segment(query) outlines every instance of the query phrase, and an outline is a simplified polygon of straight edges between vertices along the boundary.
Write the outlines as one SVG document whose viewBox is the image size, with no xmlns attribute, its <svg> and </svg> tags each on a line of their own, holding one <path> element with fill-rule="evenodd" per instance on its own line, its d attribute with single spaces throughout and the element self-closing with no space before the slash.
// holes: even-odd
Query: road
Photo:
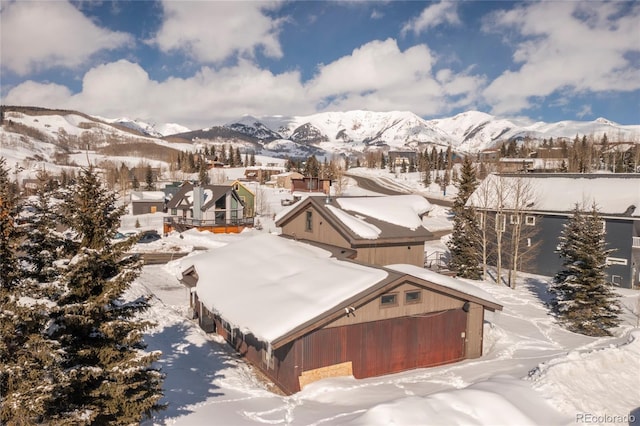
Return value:
<svg viewBox="0 0 640 426">
<path fill-rule="evenodd" d="M 355 180 L 359 187 L 369 191 L 375 192 L 386 195 L 401 195 L 409 193 L 407 192 L 399 192 L 383 186 L 379 184 L 374 180 L 366 177 L 347 174 L 347 176 Z M 452 201 L 429 197 L 422 194 L 430 203 L 447 207 L 452 207 L 453 203 Z"/>
</svg>

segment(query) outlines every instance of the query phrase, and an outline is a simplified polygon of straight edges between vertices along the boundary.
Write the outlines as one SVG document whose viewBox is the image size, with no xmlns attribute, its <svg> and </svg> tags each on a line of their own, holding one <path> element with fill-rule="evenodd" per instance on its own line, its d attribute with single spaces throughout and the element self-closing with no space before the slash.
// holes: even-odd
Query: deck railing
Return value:
<svg viewBox="0 0 640 426">
<path fill-rule="evenodd" d="M 171 216 L 164 217 L 164 223 L 173 224 L 178 224 L 196 227 L 204 227 L 227 226 L 254 226 L 254 218 L 250 217 L 246 218 L 213 219 L 208 220 Z"/>
</svg>

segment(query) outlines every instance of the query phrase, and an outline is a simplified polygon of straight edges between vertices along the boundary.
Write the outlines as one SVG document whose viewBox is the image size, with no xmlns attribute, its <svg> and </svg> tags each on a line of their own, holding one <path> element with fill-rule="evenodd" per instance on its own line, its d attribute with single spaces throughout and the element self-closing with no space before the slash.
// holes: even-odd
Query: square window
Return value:
<svg viewBox="0 0 640 426">
<path fill-rule="evenodd" d="M 520 217 L 517 215 L 510 215 L 510 224 L 515 225 L 520 223 Z"/>
<path fill-rule="evenodd" d="M 525 217 L 525 221 L 526 225 L 530 226 L 534 226 L 536 221 L 535 220 L 535 216 L 528 215 Z"/>
<path fill-rule="evenodd" d="M 419 290 L 412 290 L 410 291 L 406 291 L 405 294 L 405 304 L 415 303 L 419 303 L 421 300 L 421 291 Z"/>
<path fill-rule="evenodd" d="M 380 299 L 380 303 L 382 307 L 396 306 L 398 302 L 397 301 L 397 295 L 396 293 L 392 293 L 390 294 L 386 294 L 381 296 Z"/>
</svg>

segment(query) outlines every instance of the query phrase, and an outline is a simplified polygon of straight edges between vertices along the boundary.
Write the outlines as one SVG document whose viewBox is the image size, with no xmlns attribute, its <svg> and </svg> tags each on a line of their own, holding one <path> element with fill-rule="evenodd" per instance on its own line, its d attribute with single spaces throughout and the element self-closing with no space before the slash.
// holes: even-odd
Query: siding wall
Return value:
<svg viewBox="0 0 640 426">
<path fill-rule="evenodd" d="M 424 267 L 424 242 L 414 243 L 397 246 L 391 246 L 358 248 L 356 260 L 369 264 L 382 266 L 399 263 L 415 265 L 415 266 Z"/>
<path fill-rule="evenodd" d="M 308 208 L 302 211 L 296 216 L 291 219 L 287 224 L 282 227 L 282 234 L 299 239 L 305 239 L 322 243 L 334 245 L 339 247 L 350 248 L 348 241 L 343 237 L 321 217 L 317 210 L 313 206 L 309 206 Z M 310 231 L 306 230 L 306 211 L 312 211 L 312 228 Z"/>
<path fill-rule="evenodd" d="M 356 308 L 353 314 L 343 316 L 325 326 L 327 328 L 357 324 L 365 322 L 402 317 L 446 310 L 451 309 L 458 309 L 462 308 L 464 301 L 417 286 L 407 282 L 384 294 L 397 294 L 398 305 L 386 307 L 381 307 L 379 296 Z M 421 301 L 418 303 L 405 303 L 404 297 L 406 291 L 416 291 L 421 290 Z"/>
</svg>

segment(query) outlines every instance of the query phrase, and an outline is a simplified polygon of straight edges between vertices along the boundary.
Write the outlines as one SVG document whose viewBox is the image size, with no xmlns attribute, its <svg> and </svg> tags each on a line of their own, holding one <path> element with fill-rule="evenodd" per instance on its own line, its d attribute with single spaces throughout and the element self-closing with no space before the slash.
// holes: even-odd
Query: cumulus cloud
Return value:
<svg viewBox="0 0 640 426">
<path fill-rule="evenodd" d="M 67 1 L 50 1 L 40 2 L 25 1 L 2 3 L 0 33 L 2 42 L 2 67 L 21 75 L 26 75 L 32 72 L 53 67 L 75 68 L 83 64 L 94 54 L 100 51 L 120 48 L 134 43 L 133 37 L 129 34 L 107 30 L 96 25 Z"/>
<path fill-rule="evenodd" d="M 609 91 L 632 91 L 640 88 L 637 66 L 630 58 L 640 51 L 640 33 L 637 29 L 637 23 L 640 16 L 640 5 L 624 2 L 603 3 L 599 2 L 542 2 L 524 5 L 508 11 L 501 11 L 488 16 L 483 25 L 486 32 L 501 31 L 520 34 L 513 55 L 513 61 L 521 66 L 517 69 L 507 70 L 489 84 L 484 93 L 487 103 L 492 105 L 494 114 L 514 113 L 529 108 L 538 100 L 551 94 L 570 91 L 574 93 Z"/>
<path fill-rule="evenodd" d="M 3 102 L 11 104 L 24 104 L 73 109 L 102 116 L 115 118 L 124 114 L 143 120 L 157 122 L 177 122 L 192 128 L 201 128 L 230 121 L 246 114 L 259 116 L 275 114 L 304 115 L 327 110 L 367 109 L 380 111 L 409 110 L 423 116 L 446 112 L 458 105 L 464 106 L 475 102 L 484 79 L 466 72 L 456 74 L 451 70 L 440 71 L 434 76 L 433 65 L 435 60 L 427 45 L 417 45 L 401 51 L 394 39 L 368 43 L 331 63 L 320 66 L 312 80 L 303 83 L 300 71 L 290 71 L 277 74 L 259 67 L 252 60 L 240 59 L 236 65 L 217 68 L 204 66 L 190 78 L 170 78 L 163 81 L 154 81 L 140 65 L 126 60 L 122 60 L 94 67 L 84 75 L 81 92 L 72 95 L 64 86 L 29 82 L 19 85 L 8 92 Z"/>
<path fill-rule="evenodd" d="M 269 71 L 258 68 L 250 62 L 241 60 L 238 65 L 217 70 L 205 66 L 191 78 L 170 78 L 161 82 L 153 80 L 140 65 L 124 60 L 98 66 L 87 72 L 83 79 L 81 92 L 73 95 L 63 86 L 30 82 L 23 83 L 9 91 L 4 100 L 7 104 L 13 104 L 75 109 L 88 113 L 113 118 L 125 115 L 154 122 L 177 122 L 192 128 L 200 128 L 234 119 L 246 114 L 261 115 L 268 111 L 286 114 L 313 113 L 312 105 L 305 99 L 299 73 L 291 72 L 274 75 Z"/>
<path fill-rule="evenodd" d="M 459 25 L 461 22 L 457 12 L 458 3 L 451 1 L 442 1 L 439 3 L 431 4 L 424 9 L 418 17 L 412 19 L 404 24 L 401 31 L 402 35 L 412 32 L 416 35 L 442 24 Z"/>
<path fill-rule="evenodd" d="M 259 47 L 265 56 L 276 58 L 283 57 L 278 35 L 283 19 L 273 19 L 265 14 L 265 8 L 274 7 L 275 3 L 244 1 L 235 2 L 227 1 L 194 2 L 166 0 L 162 2 L 164 20 L 160 29 L 152 41 L 164 52 L 182 50 L 200 63 L 216 63 L 236 54 L 246 57 L 254 57 Z"/>
</svg>

